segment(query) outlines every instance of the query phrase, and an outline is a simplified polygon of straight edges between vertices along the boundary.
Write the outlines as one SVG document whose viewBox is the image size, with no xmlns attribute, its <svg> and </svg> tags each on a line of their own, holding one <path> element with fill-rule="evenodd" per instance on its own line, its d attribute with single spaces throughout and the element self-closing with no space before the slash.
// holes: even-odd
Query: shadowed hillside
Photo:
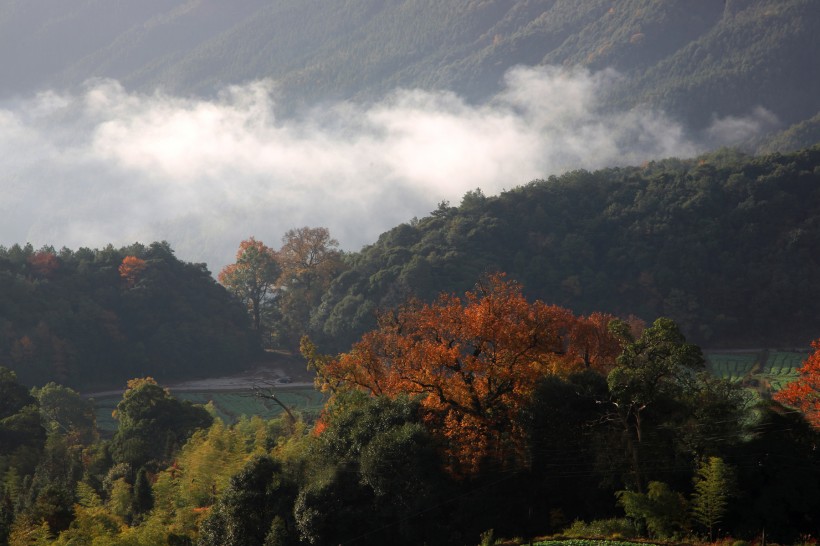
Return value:
<svg viewBox="0 0 820 546">
<path fill-rule="evenodd" d="M 564 0 L 493 1 L 451 0 L 446 2 L 350 0 L 329 3 L 316 0 L 242 1 L 225 4 L 214 0 L 107 3 L 74 0 L 53 4 L 12 0 L 0 8 L 0 62 L 6 69 L 0 96 L 26 94 L 36 89 L 76 86 L 93 77 L 115 78 L 131 89 L 151 91 L 158 87 L 174 93 L 210 95 L 230 84 L 270 77 L 277 82 L 281 113 L 331 100 L 376 98 L 395 88 L 449 89 L 478 102 L 500 90 L 504 73 L 515 65 L 579 65 L 595 70 L 613 68 L 625 76 L 613 84 L 607 106 L 628 109 L 640 104 L 661 109 L 700 131 L 722 116 L 746 116 L 760 106 L 773 115 L 782 129 L 817 115 L 820 77 L 815 69 L 820 13 L 812 0 L 748 0 L 704 1 L 594 0 L 583 2 Z"/>
<path fill-rule="evenodd" d="M 820 264 L 816 256 L 820 217 L 820 147 L 792 154 L 751 157 L 725 151 L 686 161 L 670 159 L 635 167 L 573 172 L 522 186 L 490 198 L 477 191 L 467 193 L 458 207 L 443 203 L 430 216 L 401 225 L 383 234 L 377 242 L 348 257 L 350 268 L 337 277 L 312 317 L 313 335 L 340 350 L 374 325 L 376 311 L 396 306 L 412 294 L 429 300 L 441 291 L 461 293 L 486 272 L 505 271 L 521 281 L 531 297 L 562 305 L 582 314 L 601 310 L 624 316 L 633 314 L 647 321 L 666 315 L 679 323 L 688 337 L 705 346 L 738 347 L 806 346 L 820 328 L 820 293 L 815 279 L 820 278 Z"/>
</svg>

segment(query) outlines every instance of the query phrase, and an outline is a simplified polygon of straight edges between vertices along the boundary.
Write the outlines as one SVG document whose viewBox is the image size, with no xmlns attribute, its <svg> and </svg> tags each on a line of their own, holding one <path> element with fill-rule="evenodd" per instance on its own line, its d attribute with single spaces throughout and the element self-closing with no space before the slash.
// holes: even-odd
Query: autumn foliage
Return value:
<svg viewBox="0 0 820 546">
<path fill-rule="evenodd" d="M 616 359 L 622 350 L 621 340 L 610 331 L 609 325 L 613 318 L 612 315 L 599 312 L 595 312 L 587 316 L 572 320 L 568 333 L 566 362 L 571 369 L 581 366 L 585 369 L 597 371 L 605 375 L 612 369 Z M 624 327 L 628 329 L 628 325 L 624 323 Z"/>
<path fill-rule="evenodd" d="M 785 387 L 774 396 L 775 400 L 792 407 L 799 409 L 813 427 L 820 429 L 820 338 L 811 343 L 814 351 L 803 364 L 799 370 L 799 378 Z"/>
<path fill-rule="evenodd" d="M 317 367 L 324 388 L 330 390 L 348 387 L 360 388 L 377 395 L 395 396 L 404 393 L 424 396 L 422 406 L 428 428 L 445 441 L 450 469 L 457 473 L 475 473 L 484 461 L 522 461 L 525 436 L 516 419 L 529 400 L 539 380 L 549 374 L 562 374 L 587 366 L 605 367 L 614 362 L 617 340 L 607 332 L 606 326 L 611 318 L 604 315 L 579 320 L 566 309 L 538 301 L 529 303 L 518 285 L 499 274 L 490 277 L 461 299 L 453 295 L 441 295 L 433 305 L 412 301 L 393 312 L 381 315 L 377 329 L 366 334 L 349 352 L 334 360 L 326 360 Z"/>
<path fill-rule="evenodd" d="M 281 270 L 277 261 L 276 252 L 251 236 L 249 239 L 241 241 L 236 257 L 236 262 L 228 265 L 219 273 L 218 280 L 222 284 L 245 304 L 252 318 L 254 328 L 258 333 L 261 328 L 263 307 L 267 299 L 272 295 L 276 288 L 276 282 Z"/>
<path fill-rule="evenodd" d="M 40 278 L 51 278 L 60 267 L 59 259 L 51 252 L 42 250 L 32 254 L 28 259 L 33 275 Z"/>
<path fill-rule="evenodd" d="M 308 292 L 318 283 L 320 289 L 325 289 L 336 273 L 340 266 L 339 262 L 338 241 L 332 238 L 328 229 L 323 227 L 315 228 L 303 227 L 301 228 L 288 230 L 283 237 L 283 246 L 276 255 L 281 267 L 281 281 L 282 285 L 302 284 Z"/>
<path fill-rule="evenodd" d="M 129 288 L 135 286 L 140 276 L 147 266 L 146 261 L 135 256 L 126 256 L 119 267 L 119 271 L 120 275 L 124 280 Z"/>
</svg>

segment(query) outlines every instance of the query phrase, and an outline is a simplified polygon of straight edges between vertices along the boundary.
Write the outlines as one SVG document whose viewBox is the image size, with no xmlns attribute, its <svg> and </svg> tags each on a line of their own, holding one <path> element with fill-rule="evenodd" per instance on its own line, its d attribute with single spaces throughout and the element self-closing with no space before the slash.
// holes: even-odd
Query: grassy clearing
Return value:
<svg viewBox="0 0 820 546">
<path fill-rule="evenodd" d="M 266 419 L 276 417 L 284 410 L 273 401 L 257 398 L 248 390 L 241 391 L 217 391 L 197 392 L 193 391 L 171 392 L 174 396 L 182 400 L 188 400 L 195 404 L 206 404 L 212 401 L 218 416 L 226 423 L 235 423 L 243 415 L 250 416 L 257 415 Z M 324 395 L 312 388 L 288 388 L 277 390 L 277 397 L 292 410 L 304 413 L 317 412 L 323 407 L 325 400 Z M 96 409 L 97 425 L 103 435 L 110 435 L 116 431 L 117 423 L 111 415 L 121 399 L 121 395 L 113 395 L 94 399 Z"/>
<path fill-rule="evenodd" d="M 279 415 L 283 410 L 280 405 L 273 401 L 256 397 L 251 393 L 244 391 L 242 392 L 187 392 L 173 393 L 177 398 L 190 401 L 195 404 L 205 404 L 212 402 L 219 416 L 227 423 L 234 423 L 243 415 L 249 416 L 258 415 L 267 419 Z M 311 388 L 296 388 L 292 389 L 279 389 L 275 396 L 292 410 L 303 412 L 314 412 L 319 410 L 324 406 L 325 398 L 323 394 Z"/>
<path fill-rule="evenodd" d="M 112 434 L 117 429 L 117 421 L 112 417 L 112 413 L 121 399 L 122 395 L 109 396 L 94 398 L 97 427 L 104 436 Z"/>
</svg>

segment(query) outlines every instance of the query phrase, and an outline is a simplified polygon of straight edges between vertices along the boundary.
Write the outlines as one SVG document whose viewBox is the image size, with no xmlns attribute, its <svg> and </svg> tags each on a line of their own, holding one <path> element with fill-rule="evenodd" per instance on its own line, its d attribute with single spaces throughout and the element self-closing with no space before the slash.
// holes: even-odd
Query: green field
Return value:
<svg viewBox="0 0 820 546">
<path fill-rule="evenodd" d="M 705 353 L 708 371 L 717 376 L 755 389 L 764 394 L 770 395 L 798 377 L 797 370 L 810 353 L 805 351 L 712 352 Z M 250 390 L 238 391 L 189 391 L 171 392 L 177 398 L 199 404 L 213 403 L 217 415 L 226 423 L 235 423 L 242 415 L 249 416 L 257 415 L 267 419 L 277 416 L 284 410 L 273 401 L 255 397 Z M 304 413 L 318 412 L 324 404 L 326 396 L 312 388 L 294 388 L 277 389 L 277 397 L 291 409 Z M 95 398 L 97 425 L 103 434 L 112 434 L 118 425 L 111 415 L 122 395 L 111 395 Z"/>
<path fill-rule="evenodd" d="M 755 389 L 764 394 L 771 394 L 780 390 L 798 377 L 798 369 L 810 353 L 806 351 L 763 351 L 738 353 L 720 352 L 707 352 L 705 356 L 707 361 L 707 370 L 717 376 Z"/>
<path fill-rule="evenodd" d="M 264 418 L 271 418 L 280 414 L 284 410 L 274 401 L 257 397 L 246 391 L 242 392 L 185 392 L 173 393 L 176 397 L 182 400 L 188 400 L 195 404 L 206 404 L 212 401 L 220 418 L 227 423 L 234 423 L 243 415 L 249 416 L 258 415 Z M 314 388 L 295 388 L 293 389 L 279 389 L 275 395 L 292 411 L 307 412 L 316 412 L 324 406 L 325 396 Z"/>
<path fill-rule="evenodd" d="M 715 353 L 711 354 L 706 354 L 707 368 L 711 373 L 717 376 L 734 382 L 741 381 L 750 377 L 759 366 L 760 355 L 757 353 L 740 353 L 736 354 L 722 353 Z"/>
<path fill-rule="evenodd" d="M 283 411 L 281 407 L 273 401 L 255 397 L 248 389 L 239 392 L 221 391 L 196 392 L 192 391 L 172 392 L 175 397 L 182 400 L 188 400 L 195 404 L 206 404 L 212 401 L 218 416 L 226 423 L 235 423 L 242 415 L 249 416 L 257 415 L 266 419 L 275 417 Z M 308 413 L 318 412 L 324 406 L 325 396 L 313 388 L 289 388 L 277 390 L 277 397 L 293 411 Z M 98 429 L 104 434 L 112 434 L 118 426 L 111 414 L 121 399 L 121 394 L 96 398 L 95 403 Z"/>
</svg>

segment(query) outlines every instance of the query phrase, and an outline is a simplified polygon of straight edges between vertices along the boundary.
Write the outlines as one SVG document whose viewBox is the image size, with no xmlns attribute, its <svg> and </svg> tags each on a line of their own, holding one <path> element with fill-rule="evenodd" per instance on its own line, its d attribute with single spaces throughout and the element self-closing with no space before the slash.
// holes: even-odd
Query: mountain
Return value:
<svg viewBox="0 0 820 546">
<path fill-rule="evenodd" d="M 451 0 L 433 3 L 420 0 L 341 0 L 330 3 L 317 0 L 238 0 L 229 4 L 215 0 L 126 1 L 66 0 L 57 4 L 43 0 L 7 0 L 0 9 L 0 63 L 4 68 L 0 97 L 30 94 L 36 90 L 78 86 L 90 78 L 116 78 L 129 89 L 151 92 L 158 88 L 180 95 L 212 95 L 228 85 L 269 77 L 277 82 L 280 112 L 285 115 L 329 101 L 375 99 L 396 88 L 447 89 L 478 102 L 500 90 L 505 72 L 515 65 L 583 66 L 593 70 L 615 69 L 619 75 L 602 107 L 623 109 L 645 106 L 661 109 L 696 131 L 703 131 L 719 118 L 746 115 L 761 107 L 771 114 L 771 128 L 784 129 L 814 117 L 820 110 L 820 72 L 816 71 L 820 32 L 820 11 L 813 0 L 672 0 L 661 2 L 649 0 L 515 0 Z"/>
<path fill-rule="evenodd" d="M 820 332 L 820 259 L 820 146 L 794 153 L 754 157 L 724 150 L 686 161 L 670 159 L 633 167 L 571 172 L 488 197 L 477 191 L 467 193 L 458 207 L 443 203 L 429 216 L 398 226 L 382 235 L 377 242 L 348 257 L 349 268 L 336 278 L 312 317 L 312 337 L 339 351 L 375 325 L 375 313 L 398 305 L 412 295 L 428 301 L 440 292 L 464 293 L 484 274 L 501 270 L 522 283 L 528 296 L 564 306 L 580 314 L 602 311 L 651 322 L 660 315 L 676 320 L 689 339 L 710 348 L 803 347 Z"/>
<path fill-rule="evenodd" d="M 16 238 L 111 233 L 114 241 L 141 231 L 116 223 L 123 217 L 159 233 L 158 240 L 182 241 L 188 253 L 253 234 L 270 241 L 282 221 L 311 223 L 362 232 L 365 220 L 421 202 L 454 179 L 471 179 L 463 162 L 453 169 L 450 156 L 466 157 L 494 175 L 467 187 L 513 188 L 577 162 L 575 156 L 605 155 L 594 167 L 632 162 L 620 140 L 637 142 L 638 148 L 688 156 L 723 142 L 743 143 L 743 150 L 771 153 L 809 148 L 820 140 L 820 11 L 815 0 L 452 0 L 437 2 L 417 0 L 236 0 L 119 0 L 8 0 L 0 6 L 0 109 L 0 121 L 7 131 L 8 164 L 1 181 L 12 197 L 4 210 Z M 372 322 L 372 312 L 414 294 L 427 298 L 440 290 L 463 291 L 487 270 L 502 269 L 522 280 L 533 295 L 586 312 L 594 310 L 676 318 L 696 341 L 709 344 L 806 343 L 811 329 L 814 268 L 816 147 L 793 155 L 749 157 L 722 151 L 693 160 L 663 160 L 637 167 L 570 172 L 489 197 L 478 191 L 467 193 L 459 208 L 443 204 L 427 218 L 400 225 L 349 258 L 351 269 L 339 277 L 312 318 L 311 331 L 344 346 Z M 573 74 L 593 75 L 595 92 L 584 98 L 581 122 L 569 112 L 559 133 L 560 114 L 527 133 L 532 96 L 517 102 L 513 66 L 560 67 L 529 90 L 540 107 L 558 95 L 555 111 L 572 110 Z M 451 118 L 414 120 L 423 130 L 407 131 L 405 109 L 394 109 L 393 125 L 375 123 L 396 88 L 452 91 Z M 486 164 L 473 161 L 468 135 L 492 133 L 502 121 L 508 129 L 481 150 L 509 156 L 532 143 L 525 176 L 494 155 Z M 220 105 L 214 95 L 231 95 L 228 86 L 261 79 L 275 81 L 276 115 L 267 117 L 267 101 L 248 106 L 247 92 Z M 95 183 L 93 195 L 117 196 L 89 207 L 87 200 L 67 219 L 68 201 L 87 180 Z M 93 78 L 116 78 L 127 93 L 109 92 L 95 104 Z M 452 137 L 460 142 L 442 161 L 420 145 Z M 103 210 L 117 218 L 91 226 L 69 224 L 77 216 L 100 217 Z M 131 106 L 94 116 L 90 104 L 105 110 L 106 100 Z M 488 118 L 447 132 L 453 118 Z M 600 144 L 593 138 L 609 129 L 618 137 Z M 543 145 L 544 132 L 562 135 L 557 144 Z M 570 84 L 559 94 L 550 90 L 563 76 Z M 389 146 L 374 146 L 388 135 L 401 137 Z M 198 98 L 179 107 L 176 97 Z M 615 113 L 635 113 L 625 123 Z M 665 124 L 670 131 L 646 130 Z"/>
</svg>

